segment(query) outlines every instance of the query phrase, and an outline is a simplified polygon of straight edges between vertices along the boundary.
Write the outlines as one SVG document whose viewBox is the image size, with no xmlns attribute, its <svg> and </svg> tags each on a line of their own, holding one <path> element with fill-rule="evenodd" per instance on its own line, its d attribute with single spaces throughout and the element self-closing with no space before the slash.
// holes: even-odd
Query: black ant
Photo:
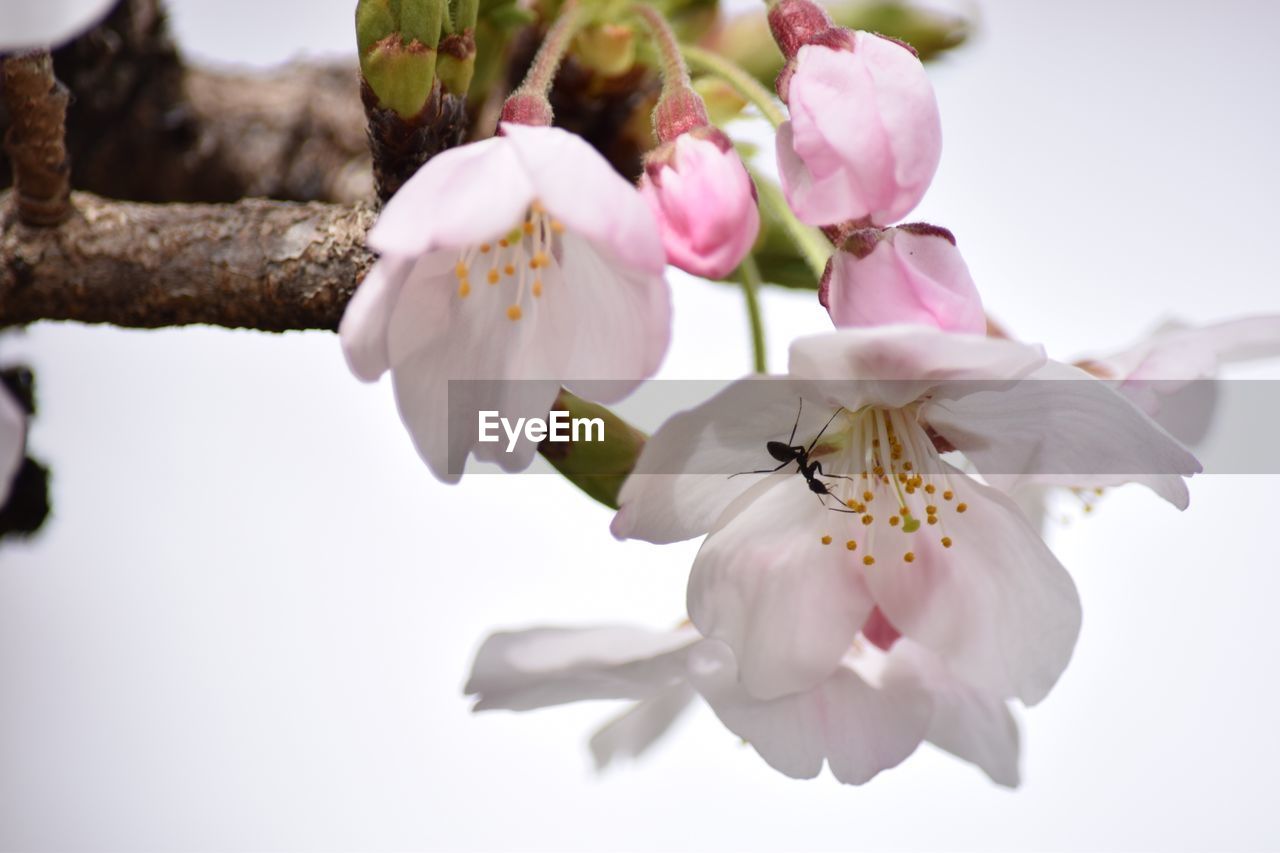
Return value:
<svg viewBox="0 0 1280 853">
<path fill-rule="evenodd" d="M 819 476 L 852 480 L 853 478 L 841 475 L 835 475 L 824 472 L 820 461 L 810 459 L 810 454 L 826 430 L 840 413 L 844 411 L 843 407 L 837 408 L 831 417 L 807 447 L 793 444 L 803 406 L 803 397 L 799 402 L 796 419 L 788 441 L 767 441 L 766 449 L 770 456 L 781 463 L 776 468 L 742 472 L 730 475 L 730 478 L 744 474 L 775 473 L 793 462 L 797 464 L 798 472 L 804 479 L 808 487 L 825 507 L 824 497 L 829 496 L 834 497 L 826 483 L 818 479 Z M 826 507 L 833 511 L 852 513 L 853 511 L 842 507 Z"/>
</svg>

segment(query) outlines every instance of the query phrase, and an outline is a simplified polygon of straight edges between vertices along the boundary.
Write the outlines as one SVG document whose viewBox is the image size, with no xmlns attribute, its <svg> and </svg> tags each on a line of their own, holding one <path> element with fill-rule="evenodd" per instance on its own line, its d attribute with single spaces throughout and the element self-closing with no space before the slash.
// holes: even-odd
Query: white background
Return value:
<svg viewBox="0 0 1280 853">
<path fill-rule="evenodd" d="M 30 443 L 54 468 L 55 515 L 38 540 L 0 553 L 0 849 L 102 849 L 1272 849 L 1280 847 L 1280 696 L 1276 478 L 1198 478 L 1185 515 L 1135 489 L 1111 494 L 1093 516 L 1058 529 L 1054 544 L 1081 586 L 1086 620 L 1075 659 L 1052 696 L 1024 714 L 1024 787 L 1001 791 L 971 767 L 928 749 L 861 789 L 781 778 L 700 708 L 648 760 L 595 777 L 583 740 L 613 709 L 586 705 L 529 714 L 472 715 L 459 691 L 478 640 L 498 626 L 625 621 L 667 626 L 682 617 L 683 584 L 694 547 L 613 542 L 606 513 L 555 476 L 471 476 L 456 488 L 437 485 L 418 461 L 396 417 L 388 385 L 362 386 L 348 375 L 332 334 L 271 335 L 200 329 L 152 332 L 42 324 L 5 342 L 5 360 L 26 357 L 38 371 L 42 407 Z M 1266 2 L 1040 2 L 985 0 L 978 39 L 933 68 L 947 139 L 941 173 L 917 216 L 953 228 L 991 310 L 1018 334 L 1065 356 L 1122 345 L 1166 315 L 1202 322 L 1280 308 L 1277 247 L 1280 7 Z M 272 63 L 300 54 L 345 54 L 351 46 L 351 0 L 173 0 L 176 29 L 190 52 L 209 60 Z M 749 365 L 745 324 L 735 290 L 676 277 L 676 336 L 664 376 L 734 377 Z M 772 363 L 781 366 L 789 338 L 827 325 L 811 293 L 767 293 Z"/>
</svg>

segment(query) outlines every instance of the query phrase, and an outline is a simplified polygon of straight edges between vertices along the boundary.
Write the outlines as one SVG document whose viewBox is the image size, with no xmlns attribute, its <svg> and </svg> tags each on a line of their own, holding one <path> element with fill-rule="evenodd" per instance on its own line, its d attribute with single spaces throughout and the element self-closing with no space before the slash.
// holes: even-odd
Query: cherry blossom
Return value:
<svg viewBox="0 0 1280 853">
<path fill-rule="evenodd" d="M 723 278 L 735 269 L 751 249 L 757 237 L 760 222 L 754 187 L 740 158 L 727 137 L 715 128 L 705 127 L 683 133 L 648 155 L 640 187 L 657 220 L 669 262 L 692 274 L 713 278 Z"/>
<path fill-rule="evenodd" d="M 906 324 L 933 326 L 947 331 L 985 333 L 987 323 L 981 299 L 950 230 L 924 224 L 909 224 L 887 229 L 861 229 L 844 237 L 837 252 L 831 257 L 820 286 L 820 299 L 837 327 L 849 327 Z"/>
<path fill-rule="evenodd" d="M 670 331 L 669 290 L 663 275 L 665 258 L 657 227 L 642 196 L 582 139 L 561 129 L 503 123 L 501 136 L 446 151 L 431 160 L 390 200 L 369 235 L 369 245 L 382 255 L 354 296 L 341 323 L 340 335 L 349 366 L 358 377 L 371 382 L 390 369 L 399 411 L 420 454 L 438 479 L 456 482 L 467 453 L 514 471 L 528 466 L 537 446 L 525 438 L 508 454 L 504 445 L 475 442 L 476 411 L 497 410 L 510 419 L 545 416 L 562 384 L 580 380 L 618 380 L 592 385 L 595 400 L 615 402 L 656 371 L 667 347 Z M 454 385 L 451 396 L 449 380 L 507 380 Z"/>
<path fill-rule="evenodd" d="M 705 639 L 691 626 L 664 633 L 619 626 L 586 628 L 542 628 L 492 635 L 478 652 L 465 692 L 477 695 L 476 710 L 526 710 L 591 699 L 631 699 L 635 704 L 601 728 L 589 742 L 598 769 L 621 757 L 639 757 L 663 735 L 699 695 L 734 734 L 748 742 L 769 765 L 792 778 L 816 777 L 825 762 L 839 781 L 858 785 L 905 760 L 925 739 L 984 770 L 995 782 L 1012 787 L 1018 783 L 1019 733 L 1005 701 L 978 692 L 950 674 L 937 656 L 910 640 L 900 639 L 878 646 L 867 634 L 860 635 L 828 677 L 806 690 L 768 700 L 758 699 L 742 688 L 733 651 L 723 642 Z"/>
<path fill-rule="evenodd" d="M 770 26 L 787 62 L 777 81 L 778 94 L 788 107 L 790 119 L 777 129 L 776 150 L 783 189 L 792 208 L 801 220 L 819 226 L 855 221 L 885 226 L 902 219 L 920 202 L 936 171 L 941 157 L 941 124 L 934 92 L 921 62 L 909 46 L 867 32 L 853 32 L 835 27 L 825 12 L 808 0 L 782 0 L 769 11 Z"/>
<path fill-rule="evenodd" d="M 808 690 L 834 673 L 861 628 L 877 608 L 898 633 L 935 653 L 952 674 L 984 693 L 1034 704 L 1045 696 L 1067 665 L 1079 630 L 1080 604 L 1070 577 L 1007 495 L 1031 473 L 1058 472 L 1085 487 L 1141 482 L 1178 507 L 1188 504 L 1184 478 L 1200 469 L 1193 456 L 1121 395 L 1076 368 L 1048 361 L 1040 348 L 1006 340 L 900 326 L 840 331 L 801 339 L 792 344 L 789 377 L 777 380 L 741 380 L 705 403 L 670 419 L 651 437 L 624 489 L 613 529 L 617 536 L 667 543 L 709 532 L 692 566 L 688 592 L 689 615 L 700 632 L 732 648 L 744 690 L 762 701 Z M 764 452 L 770 440 L 807 448 L 820 467 L 810 482 Z M 942 456 L 957 450 L 988 482 L 966 475 Z"/>
</svg>

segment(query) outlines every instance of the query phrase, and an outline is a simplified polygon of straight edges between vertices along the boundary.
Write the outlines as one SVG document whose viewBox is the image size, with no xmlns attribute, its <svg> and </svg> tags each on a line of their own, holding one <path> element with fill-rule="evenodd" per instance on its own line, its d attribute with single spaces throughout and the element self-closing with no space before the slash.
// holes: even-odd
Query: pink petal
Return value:
<svg viewBox="0 0 1280 853">
<path fill-rule="evenodd" d="M 1046 695 L 1068 663 L 1078 635 L 1081 615 L 1079 599 L 1071 578 L 1007 496 L 954 471 L 955 495 L 953 507 L 965 502 L 965 512 L 942 512 L 940 524 L 924 526 L 911 535 L 912 564 L 883 559 L 863 572 L 875 600 L 890 621 L 906 637 L 932 650 L 956 676 L 983 693 L 999 697 L 1014 697 L 1033 705 Z M 951 547 L 943 547 L 942 536 L 950 537 Z"/>
<path fill-rule="evenodd" d="M 874 606 L 857 570 L 861 556 L 849 552 L 843 538 L 833 538 L 840 520 L 807 488 L 803 479 L 791 473 L 778 473 L 753 487 L 730 507 L 702 545 L 691 570 L 688 592 L 688 614 L 703 636 L 723 641 L 734 651 L 744 689 L 758 699 L 771 699 L 815 686 L 835 671 Z"/>
<path fill-rule="evenodd" d="M 511 141 L 501 136 L 445 150 L 427 162 L 386 205 L 369 234 L 369 246 L 381 253 L 411 256 L 442 248 L 460 249 L 495 239 L 520 222 L 535 196 L 534 186 Z"/>
<path fill-rule="evenodd" d="M 837 779 L 847 784 L 863 784 L 883 770 L 898 765 L 914 751 L 926 734 L 930 716 L 930 700 L 926 692 L 902 680 L 876 688 L 845 665 L 811 689 L 765 701 L 752 697 L 738 680 L 733 653 L 726 644 L 710 639 L 694 647 L 689 657 L 690 679 L 726 726 L 752 746 L 770 766 L 792 778 L 812 778 L 820 772 L 825 761 Z"/>
<path fill-rule="evenodd" d="M 848 251 L 838 252 L 832 257 L 827 289 L 827 308 L 836 327 L 850 327 L 907 324 L 931 326 L 947 331 L 985 335 L 986 318 L 980 297 L 963 259 L 953 242 L 939 232 L 915 231 L 896 228 L 887 231 L 869 254 L 861 258 Z"/>
<path fill-rule="evenodd" d="M 657 227 L 649 208 L 634 186 L 616 172 L 598 152 L 578 136 L 558 128 L 503 124 L 502 129 L 533 186 L 533 194 L 551 214 L 568 228 L 590 239 L 616 262 L 650 274 L 660 274 L 665 264 L 665 255 Z"/>
</svg>

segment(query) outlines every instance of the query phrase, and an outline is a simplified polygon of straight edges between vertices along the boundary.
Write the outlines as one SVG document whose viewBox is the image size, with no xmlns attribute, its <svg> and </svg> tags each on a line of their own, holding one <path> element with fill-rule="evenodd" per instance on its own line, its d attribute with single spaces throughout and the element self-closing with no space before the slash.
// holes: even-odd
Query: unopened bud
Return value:
<svg viewBox="0 0 1280 853">
<path fill-rule="evenodd" d="M 436 76 L 440 80 L 445 93 L 464 97 L 470 88 L 475 68 L 476 48 L 474 36 L 471 31 L 446 35 L 440 42 L 436 66 Z"/>
<path fill-rule="evenodd" d="M 980 296 L 950 231 L 920 222 L 883 230 L 871 228 L 850 232 L 828 263 L 818 296 L 837 327 L 859 327 L 898 324 L 924 325 L 958 333 L 986 334 L 986 319 Z"/>
<path fill-rule="evenodd" d="M 361 70 L 365 81 L 381 105 L 407 119 L 416 116 L 428 102 L 434 83 L 440 29 L 444 6 L 442 0 L 360 0 L 356 9 L 356 30 Z"/>
</svg>

